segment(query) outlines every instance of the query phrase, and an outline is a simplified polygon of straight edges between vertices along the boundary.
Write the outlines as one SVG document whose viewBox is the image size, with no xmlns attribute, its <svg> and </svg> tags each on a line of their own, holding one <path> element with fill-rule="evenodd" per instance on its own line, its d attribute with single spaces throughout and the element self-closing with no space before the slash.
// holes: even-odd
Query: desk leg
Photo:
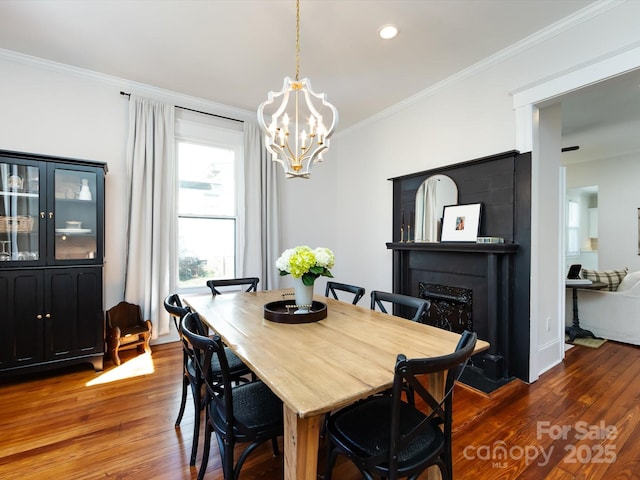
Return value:
<svg viewBox="0 0 640 480">
<path fill-rule="evenodd" d="M 284 480 L 316 480 L 317 476 L 317 465 L 319 441 L 320 425 L 324 418 L 324 415 L 317 415 L 304 418 L 300 418 L 285 405 L 284 412 Z"/>
<path fill-rule="evenodd" d="M 576 338 L 591 338 L 595 339 L 598 338 L 591 331 L 587 330 L 581 328 L 579 322 L 577 288 L 572 288 L 573 313 L 572 326 L 565 328 L 565 332 L 569 337 L 568 343 L 573 343 Z"/>
</svg>

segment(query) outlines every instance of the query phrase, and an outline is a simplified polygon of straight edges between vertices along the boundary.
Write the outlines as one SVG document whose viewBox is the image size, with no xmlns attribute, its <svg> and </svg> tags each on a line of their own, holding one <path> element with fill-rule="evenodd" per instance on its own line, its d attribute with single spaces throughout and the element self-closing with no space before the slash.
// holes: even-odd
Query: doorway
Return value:
<svg viewBox="0 0 640 480">
<path fill-rule="evenodd" d="M 564 357 L 565 277 L 564 253 L 564 211 L 561 207 L 565 197 L 565 174 L 561 161 L 563 119 L 562 102 L 581 88 L 600 83 L 603 87 L 612 79 L 640 68 L 640 48 L 634 48 L 585 68 L 543 83 L 514 95 L 514 107 L 516 111 L 517 140 L 516 147 L 521 152 L 532 151 L 532 231 L 531 334 L 530 381 L 535 381 L 541 374 L 562 361 Z"/>
</svg>

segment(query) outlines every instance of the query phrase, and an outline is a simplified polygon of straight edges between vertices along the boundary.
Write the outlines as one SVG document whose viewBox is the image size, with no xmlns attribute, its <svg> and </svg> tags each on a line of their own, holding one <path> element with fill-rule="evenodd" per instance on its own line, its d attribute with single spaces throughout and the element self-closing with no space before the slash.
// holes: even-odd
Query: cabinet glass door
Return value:
<svg viewBox="0 0 640 480">
<path fill-rule="evenodd" d="M 96 257 L 97 251 L 97 229 L 96 186 L 97 176 L 95 172 L 56 168 L 54 179 L 54 208 L 55 230 L 54 255 L 55 260 L 71 260 L 92 259 Z"/>
<path fill-rule="evenodd" d="M 40 169 L 36 166 L 14 163 L 0 163 L 0 261 L 6 267 L 8 262 L 35 262 L 41 257 L 39 237 L 40 193 Z"/>
</svg>

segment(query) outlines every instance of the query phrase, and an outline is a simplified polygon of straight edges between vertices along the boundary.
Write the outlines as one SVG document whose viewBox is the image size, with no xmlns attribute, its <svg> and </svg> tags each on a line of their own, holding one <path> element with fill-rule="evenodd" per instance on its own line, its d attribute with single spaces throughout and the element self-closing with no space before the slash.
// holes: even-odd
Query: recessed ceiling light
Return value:
<svg viewBox="0 0 640 480">
<path fill-rule="evenodd" d="M 380 37 L 383 39 L 391 39 L 395 37 L 397 35 L 398 31 L 397 27 L 393 25 L 385 25 L 380 28 L 378 32 Z"/>
</svg>

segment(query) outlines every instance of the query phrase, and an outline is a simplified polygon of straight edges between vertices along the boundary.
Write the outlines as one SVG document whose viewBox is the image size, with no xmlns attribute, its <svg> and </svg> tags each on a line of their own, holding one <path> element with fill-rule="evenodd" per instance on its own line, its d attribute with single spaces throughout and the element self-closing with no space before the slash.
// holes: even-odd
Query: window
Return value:
<svg viewBox="0 0 640 480">
<path fill-rule="evenodd" d="M 238 263 L 239 197 L 243 182 L 238 181 L 242 173 L 242 134 L 237 129 L 216 125 L 216 119 L 194 119 L 191 113 L 189 119 L 179 118 L 176 125 L 177 172 L 178 178 L 177 192 L 178 232 L 178 288 L 182 290 L 195 287 L 204 287 L 207 279 L 235 277 Z"/>
<path fill-rule="evenodd" d="M 570 199 L 568 202 L 567 219 L 567 255 L 580 255 L 580 241 L 579 237 L 580 231 L 580 212 L 579 203 Z"/>
</svg>

